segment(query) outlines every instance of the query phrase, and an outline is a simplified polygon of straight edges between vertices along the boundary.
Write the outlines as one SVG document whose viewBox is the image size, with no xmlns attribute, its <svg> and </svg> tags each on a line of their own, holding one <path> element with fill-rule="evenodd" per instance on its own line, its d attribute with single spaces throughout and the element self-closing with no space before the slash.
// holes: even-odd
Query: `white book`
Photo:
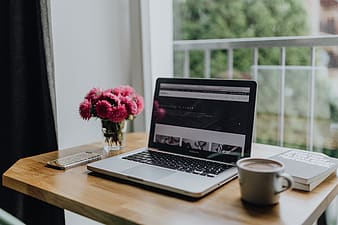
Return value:
<svg viewBox="0 0 338 225">
<path fill-rule="evenodd" d="M 334 172 L 330 173 L 326 173 L 328 174 L 315 181 L 311 183 L 307 184 L 300 183 L 296 182 L 294 182 L 293 187 L 293 189 L 301 190 L 306 191 L 312 191 L 314 189 L 326 179 L 331 175 L 335 174 L 334 176 L 336 175 L 334 170 Z"/>
<path fill-rule="evenodd" d="M 283 153 L 276 155 L 270 158 L 283 162 L 285 166 L 285 172 L 289 173 L 293 177 L 294 181 L 294 188 L 307 191 L 311 191 L 316 187 L 323 181 L 331 174 L 337 170 L 338 166 L 338 159 L 330 157 L 322 153 L 306 151 L 302 150 L 290 150 Z"/>
</svg>

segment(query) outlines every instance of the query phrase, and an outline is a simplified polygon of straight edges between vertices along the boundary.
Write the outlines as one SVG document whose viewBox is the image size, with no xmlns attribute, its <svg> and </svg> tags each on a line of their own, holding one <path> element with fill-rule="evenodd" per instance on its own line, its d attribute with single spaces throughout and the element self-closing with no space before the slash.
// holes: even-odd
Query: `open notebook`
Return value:
<svg viewBox="0 0 338 225">
<path fill-rule="evenodd" d="M 149 136 L 148 147 L 88 164 L 87 168 L 92 171 L 120 178 L 193 197 L 200 197 L 206 194 L 234 178 L 237 176 L 236 161 L 243 157 L 249 157 L 251 152 L 252 135 L 256 94 L 256 82 L 247 80 L 188 79 L 178 78 L 158 78 L 156 82 Z"/>
</svg>

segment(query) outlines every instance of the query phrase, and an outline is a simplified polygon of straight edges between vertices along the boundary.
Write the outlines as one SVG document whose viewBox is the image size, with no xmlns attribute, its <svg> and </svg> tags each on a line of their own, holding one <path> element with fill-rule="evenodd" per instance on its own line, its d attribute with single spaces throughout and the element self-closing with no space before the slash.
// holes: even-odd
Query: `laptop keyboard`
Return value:
<svg viewBox="0 0 338 225">
<path fill-rule="evenodd" d="M 195 174 L 203 176 L 214 177 L 225 170 L 232 167 L 231 165 L 227 165 L 215 162 L 212 162 L 174 155 L 167 154 L 159 152 L 151 151 L 145 151 L 138 153 L 124 157 L 122 158 L 125 159 L 148 164 L 176 170 Z"/>
</svg>

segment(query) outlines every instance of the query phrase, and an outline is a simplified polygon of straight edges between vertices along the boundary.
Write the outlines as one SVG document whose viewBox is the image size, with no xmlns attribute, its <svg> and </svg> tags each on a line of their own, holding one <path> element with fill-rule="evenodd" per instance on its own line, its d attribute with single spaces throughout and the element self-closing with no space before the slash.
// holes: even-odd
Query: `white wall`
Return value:
<svg viewBox="0 0 338 225">
<path fill-rule="evenodd" d="M 110 88 L 122 84 L 129 84 L 137 87 L 143 84 L 143 86 L 136 89 L 143 92 L 146 99 L 144 113 L 147 119 L 146 129 L 148 127 L 152 104 L 153 80 L 158 76 L 172 76 L 173 66 L 172 37 L 172 0 L 145 0 L 141 1 L 141 22 L 137 24 L 137 16 L 131 14 L 131 10 L 135 9 L 136 0 L 95 0 L 51 0 L 52 24 L 57 102 L 57 120 L 59 149 L 61 149 L 100 140 L 102 135 L 100 131 L 100 122 L 94 120 L 84 121 L 79 117 L 78 108 L 84 96 L 92 87 Z M 144 124 L 139 123 L 137 131 L 144 129 Z M 136 36 L 144 40 L 140 41 L 135 39 Z M 142 26 L 142 31 L 134 26 Z M 134 58 L 138 53 L 140 58 Z M 137 48 L 141 48 L 141 54 Z M 136 118 L 141 121 L 144 118 Z"/>
<path fill-rule="evenodd" d="M 130 84 L 129 60 L 130 56 L 129 13 L 129 1 L 121 0 L 51 0 L 51 9 L 54 55 L 55 69 L 58 133 L 58 143 L 60 149 L 101 140 L 102 138 L 99 121 L 91 120 L 88 122 L 81 119 L 78 112 L 78 107 L 84 96 L 92 87 L 110 88 L 122 84 Z M 66 212 L 66 224 L 98 224 L 86 218 L 77 216 L 72 213 Z"/>
<path fill-rule="evenodd" d="M 146 108 L 144 112 L 149 117 L 151 109 L 152 79 L 157 76 L 170 76 L 172 72 L 172 0 L 163 1 L 151 0 L 129 0 L 51 0 L 51 9 L 55 73 L 57 116 L 58 143 L 61 150 L 70 147 L 102 140 L 100 121 L 96 120 L 85 121 L 79 116 L 78 108 L 86 93 L 93 87 L 111 88 L 121 84 L 127 84 L 138 86 L 139 90 L 145 92 Z M 96 222 L 66 211 L 66 221 L 67 225 L 84 224 L 99 224 Z M 145 127 L 141 122 L 139 128 Z"/>
<path fill-rule="evenodd" d="M 78 110 L 79 105 L 86 93 L 93 87 L 109 88 L 122 84 L 129 84 L 129 55 L 130 48 L 129 25 L 129 2 L 124 0 L 98 0 L 94 1 L 90 0 L 53 0 L 51 6 L 54 52 L 57 104 L 58 138 L 59 148 L 63 148 L 92 142 L 101 138 L 101 134 L 99 130 L 100 125 L 99 121 L 91 120 L 88 122 L 82 120 L 79 115 Z"/>
</svg>

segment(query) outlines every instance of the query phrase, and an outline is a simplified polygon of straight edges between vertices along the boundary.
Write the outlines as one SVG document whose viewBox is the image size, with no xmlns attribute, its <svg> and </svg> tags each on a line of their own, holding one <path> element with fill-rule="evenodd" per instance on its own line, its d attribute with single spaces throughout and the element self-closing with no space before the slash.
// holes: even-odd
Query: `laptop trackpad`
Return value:
<svg viewBox="0 0 338 225">
<path fill-rule="evenodd" d="M 140 178 L 144 180 L 157 180 L 167 176 L 176 172 L 172 171 L 170 171 L 165 169 L 159 168 L 155 168 L 148 166 L 135 166 L 135 167 L 128 169 L 124 170 L 123 172 L 127 174 L 128 176 Z"/>
</svg>

